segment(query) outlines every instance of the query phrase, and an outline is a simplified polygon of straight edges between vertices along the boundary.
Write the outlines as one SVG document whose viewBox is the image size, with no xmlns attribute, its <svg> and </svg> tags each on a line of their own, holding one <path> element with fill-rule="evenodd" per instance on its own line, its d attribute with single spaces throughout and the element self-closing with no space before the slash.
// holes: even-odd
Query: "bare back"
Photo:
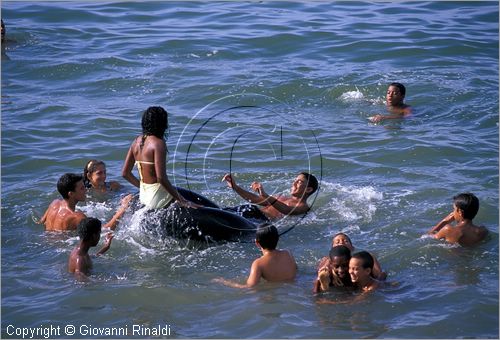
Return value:
<svg viewBox="0 0 500 340">
<path fill-rule="evenodd" d="M 142 179 L 144 183 L 153 184 L 159 182 L 157 174 L 158 173 L 162 174 L 165 170 L 166 154 L 166 146 L 164 140 L 161 139 L 154 136 L 147 136 L 142 147 L 140 146 L 142 142 L 142 136 L 139 136 L 134 142 L 131 149 L 134 157 L 136 161 L 141 163 L 142 175 Z"/>
<path fill-rule="evenodd" d="M 484 226 L 466 225 L 464 226 L 457 226 L 461 233 L 461 235 L 458 240 L 458 243 L 462 246 L 472 246 L 476 244 L 485 239 L 488 234 L 488 230 Z"/>
<path fill-rule="evenodd" d="M 262 256 L 261 258 L 257 259 L 259 268 L 261 269 L 262 277 L 267 281 L 272 282 L 287 281 L 292 280 L 295 278 L 297 270 L 297 265 L 293 257 L 288 250 L 275 250 Z"/>
</svg>

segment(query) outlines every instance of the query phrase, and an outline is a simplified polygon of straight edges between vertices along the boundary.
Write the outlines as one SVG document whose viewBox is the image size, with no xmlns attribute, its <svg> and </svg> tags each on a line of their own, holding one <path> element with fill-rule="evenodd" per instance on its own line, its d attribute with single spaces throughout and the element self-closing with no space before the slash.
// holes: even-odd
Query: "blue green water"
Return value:
<svg viewBox="0 0 500 340">
<path fill-rule="evenodd" d="M 80 326 L 95 328 L 169 325 L 173 338 L 499 338 L 498 265 L 499 178 L 498 73 L 499 29 L 498 2 L 413 2 L 391 3 L 339 2 L 1 2 L 8 42 L 2 46 L 1 80 L 2 204 L 2 338 L 11 338 L 13 328 L 61 326 L 61 338 L 113 338 L 81 333 Z M 149 105 L 163 105 L 170 113 L 168 173 L 173 184 L 193 189 L 226 206 L 243 202 L 219 180 L 230 169 L 244 187 L 259 179 L 269 193 L 286 193 L 298 171 L 308 170 L 321 178 L 320 191 L 314 199 L 312 212 L 303 219 L 291 218 L 278 222 L 279 228 L 296 227 L 282 237 L 278 246 L 292 250 L 300 269 L 296 282 L 280 285 L 263 284 L 253 291 L 238 290 L 211 283 L 211 279 L 221 276 L 243 282 L 259 250 L 251 243 L 229 243 L 196 251 L 173 239 L 163 240 L 142 230 L 137 217 L 127 215 L 117 230 L 109 253 L 94 261 L 93 283 L 80 285 L 65 271 L 68 254 L 77 242 L 75 234 L 49 234 L 33 222 L 58 195 L 54 184 L 64 172 L 80 172 L 89 158 L 105 160 L 110 180 L 119 180 L 125 188 L 104 203 L 88 202 L 80 207 L 87 215 L 108 219 L 117 205 L 119 195 L 136 190 L 119 177 L 129 143 L 140 131 L 140 114 Z M 333 293 L 318 297 L 311 294 L 316 261 L 327 253 L 332 235 L 339 231 L 348 232 L 357 248 L 374 252 L 396 287 L 382 289 L 357 302 L 347 294 Z M 444 244 L 422 235 L 452 209 L 452 195 L 466 191 L 474 192 L 482 203 L 475 222 L 491 229 L 490 240 L 469 250 Z M 407 86 L 406 102 L 416 109 L 410 119 L 374 125 L 366 118 L 384 111 L 386 86 L 395 80 Z M 74 337 L 62 331 L 67 324 L 77 327 Z"/>
</svg>

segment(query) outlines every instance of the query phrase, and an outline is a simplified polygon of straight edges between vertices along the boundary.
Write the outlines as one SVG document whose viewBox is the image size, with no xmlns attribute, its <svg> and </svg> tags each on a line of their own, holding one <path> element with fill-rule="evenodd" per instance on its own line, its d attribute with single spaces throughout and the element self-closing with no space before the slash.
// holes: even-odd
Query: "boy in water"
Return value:
<svg viewBox="0 0 500 340">
<path fill-rule="evenodd" d="M 84 202 L 86 198 L 86 190 L 83 181 L 83 177 L 77 174 L 65 173 L 59 180 L 57 184 L 57 188 L 63 199 L 61 200 L 56 199 L 51 203 L 42 217 L 39 223 L 45 225 L 45 231 L 59 231 L 76 230 L 78 225 L 86 216 L 82 211 L 76 211 L 76 204 L 79 202 Z M 125 212 L 133 195 L 128 195 L 122 199 L 120 207 L 110 221 L 103 226 L 114 230 L 119 220 Z"/>
<path fill-rule="evenodd" d="M 410 106 L 404 103 L 406 91 L 405 87 L 400 83 L 395 82 L 390 84 L 387 90 L 386 95 L 386 105 L 389 115 L 383 115 L 379 114 L 369 118 L 371 122 L 376 123 L 380 122 L 387 119 L 399 119 L 407 117 L 411 115 L 413 110 Z"/>
<path fill-rule="evenodd" d="M 343 245 L 347 247 L 348 247 L 352 254 L 353 251 L 354 253 L 355 248 L 352 243 L 351 239 L 344 233 L 338 233 L 333 237 L 332 242 L 332 247 L 338 246 L 339 245 Z M 383 271 L 380 264 L 376 258 L 375 256 L 374 256 L 370 253 L 373 259 L 374 264 L 372 276 L 377 279 L 380 280 L 385 280 L 387 276 L 387 273 Z"/>
<path fill-rule="evenodd" d="M 488 234 L 488 230 L 483 226 L 477 226 L 473 224 L 473 219 L 476 215 L 479 209 L 479 200 L 473 193 L 462 193 L 453 197 L 454 203 L 454 210 L 430 230 L 428 233 L 433 235 L 434 238 L 439 239 L 445 239 L 445 241 L 463 246 L 472 246 L 485 239 Z M 452 222 L 456 222 L 456 226 L 452 226 Z"/>
<path fill-rule="evenodd" d="M 328 260 L 322 262 L 318 271 L 318 276 L 314 283 L 313 293 L 316 293 L 329 290 L 330 287 L 349 287 L 353 285 L 349 273 L 349 263 L 351 256 L 351 252 L 349 248 L 340 244 L 339 246 L 332 247 L 329 253 L 329 258 L 324 258 Z"/>
<path fill-rule="evenodd" d="M 68 263 L 68 271 L 75 274 L 75 277 L 80 280 L 87 280 L 91 269 L 92 269 L 92 262 L 88 252 L 90 248 L 96 246 L 100 240 L 101 226 L 101 222 L 95 218 L 85 218 L 80 221 L 77 228 L 80 240 L 80 242 L 73 250 L 70 255 Z M 95 256 L 99 256 L 105 253 L 110 247 L 113 236 L 111 232 L 106 234 L 106 240 L 104 245 L 100 251 Z"/>
<path fill-rule="evenodd" d="M 262 278 L 270 282 L 277 282 L 290 281 L 295 278 L 297 270 L 297 265 L 295 260 L 291 253 L 287 250 L 283 250 L 275 249 L 279 240 L 279 234 L 277 228 L 273 225 L 265 223 L 257 229 L 255 243 L 262 252 L 263 256 L 253 261 L 250 271 L 249 277 L 244 285 L 221 278 L 214 279 L 213 282 L 218 282 L 234 288 L 248 288 L 256 286 Z"/>
<path fill-rule="evenodd" d="M 281 196 L 274 197 L 269 195 L 265 192 L 261 183 L 257 182 L 252 182 L 251 187 L 257 194 L 252 193 L 244 189 L 237 185 L 234 178 L 230 174 L 226 174 L 222 180 L 227 182 L 228 187 L 232 188 L 238 195 L 251 203 L 262 206 L 261 211 L 267 218 L 272 220 L 284 217 L 284 215 L 295 215 L 304 214 L 308 212 L 310 208 L 306 200 L 318 189 L 318 182 L 315 176 L 305 172 L 301 172 L 295 179 L 291 188 L 291 197 Z"/>
<path fill-rule="evenodd" d="M 378 288 L 380 283 L 372 277 L 374 263 L 373 258 L 369 253 L 365 251 L 361 251 L 353 255 L 352 256 L 349 262 L 349 272 L 351 279 L 355 286 L 363 292 L 368 292 Z"/>
</svg>

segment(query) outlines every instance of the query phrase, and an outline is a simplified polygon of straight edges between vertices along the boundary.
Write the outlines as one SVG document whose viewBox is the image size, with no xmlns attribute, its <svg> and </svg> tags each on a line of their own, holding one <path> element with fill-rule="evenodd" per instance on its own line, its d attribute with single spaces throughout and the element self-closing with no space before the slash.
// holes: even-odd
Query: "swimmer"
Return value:
<svg viewBox="0 0 500 340">
<path fill-rule="evenodd" d="M 141 203 L 145 205 L 148 209 L 157 209 L 167 207 L 176 200 L 183 207 L 197 208 L 199 205 L 185 199 L 170 182 L 166 173 L 167 151 L 167 147 L 164 139 L 166 131 L 168 127 L 168 112 L 159 106 L 155 107 L 150 107 L 143 112 L 142 119 L 142 134 L 135 138 L 128 151 L 122 170 L 122 176 L 129 182 L 136 187 L 140 189 L 139 198 Z M 136 178 L 132 172 L 135 163 L 137 167 L 140 179 Z"/>
<path fill-rule="evenodd" d="M 369 120 L 374 123 L 378 123 L 384 120 L 391 119 L 399 119 L 407 117 L 411 115 L 413 111 L 411 106 L 404 103 L 404 100 L 406 92 L 404 85 L 395 82 L 390 84 L 387 90 L 386 95 L 386 105 L 389 115 L 382 115 L 380 114 L 370 117 Z"/>
<path fill-rule="evenodd" d="M 339 245 L 343 245 L 349 248 L 351 252 L 352 253 L 353 253 L 355 248 L 352 243 L 349 237 L 344 233 L 338 233 L 333 237 L 332 242 L 332 246 L 334 247 Z M 382 281 L 386 279 L 387 275 L 382 269 L 376 257 L 371 254 L 370 254 L 372 257 L 374 262 L 373 273 L 373 277 L 377 279 Z M 323 257 L 322 262 L 324 258 Z"/>
<path fill-rule="evenodd" d="M 454 244 L 458 244 L 462 246 L 472 246 L 477 244 L 486 238 L 488 231 L 484 226 L 477 226 L 473 223 L 473 219 L 476 215 L 479 209 L 479 200 L 473 193 L 462 193 L 453 197 L 454 202 L 453 205 L 454 210 L 450 213 L 442 220 L 427 232 L 437 239 L 445 239 L 445 241 Z M 455 222 L 455 227 L 451 224 Z"/>
<path fill-rule="evenodd" d="M 45 224 L 45 231 L 59 231 L 76 230 L 78 225 L 86 216 L 82 211 L 76 211 L 76 204 L 79 202 L 84 202 L 86 198 L 86 190 L 83 181 L 83 177 L 77 174 L 67 173 L 60 177 L 57 184 L 57 189 L 63 199 L 62 200 L 56 199 L 51 203 L 40 220 L 38 224 Z M 104 227 L 114 230 L 119 220 L 125 212 L 133 195 L 127 195 L 122 199 L 120 207 L 111 219 Z"/>
<path fill-rule="evenodd" d="M 254 261 L 251 266 L 250 273 L 245 284 L 241 284 L 221 278 L 212 279 L 213 282 L 221 283 L 230 287 L 237 288 L 250 288 L 256 286 L 262 278 L 269 282 L 284 282 L 294 280 L 297 270 L 297 264 L 292 254 L 287 250 L 283 250 L 275 249 L 279 240 L 279 234 L 277 228 L 271 224 L 265 223 L 260 225 L 256 233 L 255 245 L 262 251 L 262 256 Z"/>
<path fill-rule="evenodd" d="M 329 253 L 329 261 L 322 264 L 318 270 L 318 275 L 314 283 L 313 293 L 316 293 L 329 290 L 332 287 L 349 287 L 353 286 L 349 273 L 349 262 L 351 257 L 351 253 L 349 248 L 340 244 L 339 246 L 332 247 Z"/>
<path fill-rule="evenodd" d="M 96 192 L 103 193 L 110 191 L 118 191 L 121 187 L 120 183 L 116 181 L 112 181 L 106 182 L 106 166 L 104 162 L 99 160 L 92 159 L 88 161 L 84 168 L 83 174 L 84 184 L 87 189 L 91 189 Z"/>
<path fill-rule="evenodd" d="M 101 227 L 101 222 L 95 218 L 84 218 L 79 222 L 77 229 L 80 241 L 78 245 L 73 250 L 70 255 L 68 262 L 68 272 L 73 273 L 78 280 L 84 281 L 88 280 L 88 276 L 92 267 L 92 262 L 88 252 L 91 247 L 96 247 L 100 239 Z M 109 249 L 114 235 L 110 232 L 106 234 L 105 243 L 101 250 L 96 253 L 96 257 L 104 254 Z"/>
<path fill-rule="evenodd" d="M 260 210 L 267 218 L 272 220 L 284 217 L 286 215 L 299 215 L 307 213 L 310 209 L 307 200 L 318 188 L 318 182 L 315 176 L 305 172 L 301 172 L 295 179 L 291 187 L 290 197 L 280 195 L 276 197 L 268 195 L 265 191 L 261 183 L 255 181 L 251 185 L 251 189 L 257 193 L 257 195 L 244 189 L 237 185 L 233 176 L 229 174 L 224 175 L 222 181 L 226 181 L 229 188 L 231 188 L 240 196 L 251 203 L 263 206 Z"/>
<path fill-rule="evenodd" d="M 373 257 L 367 251 L 362 251 L 357 253 L 353 254 L 349 262 L 349 274 L 354 285 L 363 292 L 368 292 L 373 290 L 379 287 L 380 282 L 374 279 L 372 273 L 374 264 Z"/>
</svg>

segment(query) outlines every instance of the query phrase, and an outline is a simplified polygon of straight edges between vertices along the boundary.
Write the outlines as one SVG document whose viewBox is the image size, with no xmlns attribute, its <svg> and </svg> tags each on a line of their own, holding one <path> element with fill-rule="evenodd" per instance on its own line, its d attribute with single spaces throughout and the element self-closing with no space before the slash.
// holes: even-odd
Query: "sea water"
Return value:
<svg viewBox="0 0 500 340">
<path fill-rule="evenodd" d="M 120 338 L 167 337 L 192 338 L 499 338 L 498 265 L 499 176 L 498 169 L 498 41 L 499 29 L 498 2 L 188 2 L 24 2 L 2 1 L 2 17 L 7 27 L 7 43 L 2 45 L 1 82 L 2 160 L 2 338 L 21 338 L 25 331 L 42 338 Z M 124 193 L 138 191 L 119 176 L 130 141 L 140 133 L 141 112 L 151 105 L 162 105 L 169 111 L 168 172 L 171 183 L 199 192 L 221 205 L 236 205 L 244 202 L 220 180 L 230 171 L 244 188 L 259 180 L 269 194 L 287 194 L 298 171 L 309 171 L 320 179 L 320 190 L 309 199 L 313 209 L 304 217 L 287 218 L 276 223 L 281 230 L 292 229 L 282 236 L 278 246 L 292 251 L 300 268 L 295 283 L 263 284 L 252 290 L 238 290 L 210 282 L 217 276 L 244 282 L 259 251 L 252 242 L 192 247 L 184 241 L 160 237 L 142 230 L 139 217 L 127 213 L 116 230 L 112 246 L 105 256 L 95 259 L 91 283 L 78 283 L 66 270 L 68 254 L 78 241 L 76 233 L 47 233 L 35 221 L 58 195 L 55 184 L 64 172 L 81 172 L 89 158 L 105 160 L 109 180 L 120 180 L 124 189 L 102 201 L 89 201 L 78 207 L 88 215 L 109 220 Z M 338 292 L 313 296 L 312 287 L 317 261 L 328 253 L 332 235 L 341 231 L 348 234 L 357 248 L 375 253 L 393 285 L 362 297 Z M 481 206 L 475 221 L 492 231 L 487 241 L 468 250 L 431 239 L 424 234 L 452 209 L 452 195 L 468 191 L 478 195 Z M 407 86 L 406 102 L 415 108 L 413 117 L 374 125 L 366 118 L 385 112 L 385 91 L 394 80 Z M 131 334 L 135 328 L 149 333 Z M 158 334 L 168 328 L 169 335 Z"/>
</svg>

